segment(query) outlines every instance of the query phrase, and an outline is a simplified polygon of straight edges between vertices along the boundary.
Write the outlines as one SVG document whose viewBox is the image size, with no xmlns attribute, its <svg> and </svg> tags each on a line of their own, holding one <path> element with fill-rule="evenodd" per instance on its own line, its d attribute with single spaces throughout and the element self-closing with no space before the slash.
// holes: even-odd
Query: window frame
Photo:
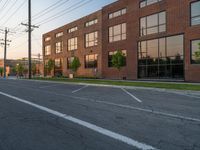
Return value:
<svg viewBox="0 0 200 150">
<path fill-rule="evenodd" d="M 84 58 L 84 68 L 87 69 L 94 69 L 98 68 L 98 54 L 87 54 L 89 55 L 85 55 Z M 92 56 L 93 55 L 94 59 L 93 63 L 93 67 L 90 67 L 88 64 L 88 62 L 92 62 L 90 61 L 86 61 L 90 59 L 86 59 L 90 57 L 88 56 Z M 95 63 L 96 60 L 96 65 Z M 96 58 L 96 59 L 95 60 L 95 58 Z"/>
<path fill-rule="evenodd" d="M 193 63 L 193 58 L 192 60 L 193 55 L 192 51 L 193 52 L 192 46 L 193 48 L 192 42 L 195 41 L 199 41 L 200 44 L 200 38 L 196 38 L 198 39 L 194 39 L 190 40 L 190 64 L 193 65 L 200 65 L 200 63 Z"/>
<path fill-rule="evenodd" d="M 200 0 L 195 0 L 197 1 L 190 2 L 190 25 L 191 27 L 195 26 L 199 26 L 200 24 L 192 25 L 192 17 L 193 18 L 193 17 L 192 16 L 192 4 L 199 2 L 200 2 Z M 197 17 L 199 17 L 200 19 L 200 15 L 196 16 L 195 17 L 196 18 Z"/>
<path fill-rule="evenodd" d="M 63 52 L 63 41 L 59 41 L 55 43 L 55 54 L 59 54 Z M 56 45 L 60 43 L 60 44 L 62 45 L 58 46 Z M 58 47 L 60 50 L 58 52 Z"/>
<path fill-rule="evenodd" d="M 146 3 L 150 0 L 141 0 L 139 3 L 139 8 L 144 8 L 148 6 L 151 6 L 152 5 L 160 2 L 164 0 L 156 0 L 158 1 L 150 4 L 148 4 Z M 145 2 L 145 6 L 141 7 L 141 3 L 142 3 Z"/>
<path fill-rule="evenodd" d="M 84 37 L 84 42 L 85 48 L 94 47 L 94 46 L 98 46 L 99 38 L 99 31 L 95 31 L 87 33 L 86 33 Z M 90 41 L 89 39 L 89 35 L 91 34 L 95 34 L 93 36 L 94 39 Z M 93 44 L 91 47 L 89 43 L 90 43 L 93 42 Z M 97 35 L 97 37 L 94 36 Z"/>
<path fill-rule="evenodd" d="M 67 51 L 74 51 L 78 49 L 78 37 L 74 37 L 67 40 Z M 74 39 L 74 42 L 71 46 L 72 41 L 71 43 L 70 40 Z M 70 48 L 74 46 L 74 49 Z M 69 43 L 70 41 L 70 45 Z"/>
<path fill-rule="evenodd" d="M 122 41 L 127 40 L 127 23 L 125 22 L 111 26 L 108 28 L 108 43 L 113 43 Z M 114 28 L 118 26 L 120 26 L 120 34 L 114 34 Z M 118 37 L 116 36 L 120 36 L 120 40 L 114 40 L 114 37 Z M 125 30 L 126 30 L 124 34 L 123 31 L 123 24 L 125 25 Z M 110 30 L 112 27 L 112 35 L 110 35 Z M 123 39 L 123 36 L 125 36 L 125 39 Z M 112 39 L 112 40 L 109 39 L 113 38 Z"/>
<path fill-rule="evenodd" d="M 51 45 L 49 44 L 50 45 L 45 45 L 44 48 L 44 55 L 46 56 L 50 56 L 51 54 Z M 46 48 L 49 47 L 50 49 L 50 51 L 47 55 L 46 51 L 47 53 Z"/>
<path fill-rule="evenodd" d="M 124 15 L 127 14 L 127 7 L 124 7 L 124 8 L 117 10 L 108 14 L 108 19 L 110 20 Z M 116 13 L 119 12 L 120 14 L 121 15 L 114 16 L 115 12 Z M 123 13 L 123 10 L 125 10 L 125 13 Z M 110 17 L 111 16 L 113 17 Z"/>
<path fill-rule="evenodd" d="M 139 18 L 139 27 L 140 37 L 148 36 L 150 35 L 159 34 L 167 32 L 167 12 L 165 11 L 162 11 L 155 13 L 145 16 Z M 148 16 L 149 17 L 154 15 L 157 15 L 157 21 L 158 25 L 157 26 L 153 26 L 149 28 L 146 26 L 148 25 L 147 20 Z M 145 30 L 145 34 L 142 35 L 141 32 L 142 34 L 141 23 L 141 19 L 145 18 L 143 19 L 145 19 L 145 27 L 147 27 L 143 30 Z M 158 32 L 157 33 L 147 34 L 148 29 L 154 28 L 156 27 L 158 28 Z M 165 23 L 159 24 L 160 22 L 160 15 L 161 13 L 165 13 Z M 165 26 L 165 31 L 160 32 L 160 28 L 161 26 Z"/>
</svg>

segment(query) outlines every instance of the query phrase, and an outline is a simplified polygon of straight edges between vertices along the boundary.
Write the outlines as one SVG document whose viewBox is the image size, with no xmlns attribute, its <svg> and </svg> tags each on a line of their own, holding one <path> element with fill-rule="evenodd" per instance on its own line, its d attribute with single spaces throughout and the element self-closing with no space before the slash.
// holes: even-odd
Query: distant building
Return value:
<svg viewBox="0 0 200 150">
<path fill-rule="evenodd" d="M 13 67 L 14 69 L 17 65 L 18 64 L 22 64 L 27 71 L 28 67 L 28 58 L 23 58 L 21 59 L 14 60 L 12 59 L 6 60 L 6 68 L 7 68 L 6 70 L 7 76 L 11 76 L 16 75 L 13 71 Z M 43 61 L 38 59 L 39 58 L 32 58 L 32 64 L 35 64 L 36 66 L 36 75 L 42 75 L 44 74 L 43 69 L 44 71 Z M 2 59 L 0 59 L 0 67 L 3 68 L 4 66 L 4 60 Z"/>
<path fill-rule="evenodd" d="M 104 7 L 100 10 L 87 16 L 49 32 L 43 35 L 43 44 L 44 64 L 50 59 L 55 60 L 55 74 L 60 73 L 65 76 L 69 76 L 70 72 L 69 66 L 75 56 L 79 58 L 82 65 L 78 71 L 78 76 L 98 76 L 102 78 L 117 79 L 146 79 L 150 80 L 155 79 L 182 80 L 189 81 L 200 82 L 200 59 L 198 55 L 200 39 L 200 0 L 118 0 L 118 1 Z M 118 50 L 122 50 L 122 51 L 126 57 L 126 64 L 122 69 L 119 78 L 119 73 L 117 69 L 113 68 L 112 61 L 112 55 Z"/>
</svg>

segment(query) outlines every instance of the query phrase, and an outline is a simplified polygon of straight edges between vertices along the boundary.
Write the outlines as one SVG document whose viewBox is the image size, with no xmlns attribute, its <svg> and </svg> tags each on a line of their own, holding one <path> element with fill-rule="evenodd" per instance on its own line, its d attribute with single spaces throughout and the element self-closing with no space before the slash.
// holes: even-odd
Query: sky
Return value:
<svg viewBox="0 0 200 150">
<path fill-rule="evenodd" d="M 113 2 L 117 0 L 32 0 L 32 24 L 40 27 L 35 29 L 32 33 L 32 54 L 35 58 L 35 55 L 42 54 L 42 34 L 43 34 L 64 25 L 80 18 L 87 15 L 100 9 L 104 6 Z M 21 23 L 27 23 L 28 9 L 28 0 L 0 0 L 0 29 L 5 31 L 5 27 L 9 29 L 8 39 L 11 40 L 8 47 L 7 52 L 7 59 L 19 59 L 28 56 L 28 40 L 27 36 L 26 27 L 21 25 Z M 0 60 L 4 55 L 4 48 L 2 44 L 0 47 Z M 0 40 L 4 39 L 4 35 L 3 31 L 0 31 Z"/>
</svg>

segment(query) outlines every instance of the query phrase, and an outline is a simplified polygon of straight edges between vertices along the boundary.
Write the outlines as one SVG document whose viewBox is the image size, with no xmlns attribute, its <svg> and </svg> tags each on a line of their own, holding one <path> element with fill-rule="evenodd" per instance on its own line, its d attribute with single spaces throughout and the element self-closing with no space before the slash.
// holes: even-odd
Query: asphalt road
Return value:
<svg viewBox="0 0 200 150">
<path fill-rule="evenodd" d="M 0 150 L 135 150 L 142 149 L 146 150 L 150 149 L 171 150 L 200 150 L 200 97 L 191 95 L 162 91 L 139 89 L 126 89 L 65 84 L 40 82 L 20 80 L 6 80 L 0 79 Z"/>
</svg>

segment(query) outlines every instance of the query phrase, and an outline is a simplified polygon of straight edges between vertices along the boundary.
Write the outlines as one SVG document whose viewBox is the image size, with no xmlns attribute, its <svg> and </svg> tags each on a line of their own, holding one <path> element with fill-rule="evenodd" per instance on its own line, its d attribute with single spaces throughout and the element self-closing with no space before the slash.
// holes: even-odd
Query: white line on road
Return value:
<svg viewBox="0 0 200 150">
<path fill-rule="evenodd" d="M 134 99 L 140 103 L 142 103 L 142 101 L 132 94 L 125 89 L 123 88 L 121 88 L 123 91 Z"/>
<path fill-rule="evenodd" d="M 55 85 L 50 85 L 38 87 L 42 89 L 49 88 L 57 86 L 60 86 L 60 84 L 53 84 Z"/>
<path fill-rule="evenodd" d="M 44 111 L 48 113 L 64 119 L 66 120 L 74 123 L 85 127 L 101 134 L 109 137 L 127 144 L 134 147 L 138 148 L 142 150 L 157 150 L 157 149 L 149 145 L 142 143 L 130 138 L 117 133 L 111 131 L 101 127 L 95 125 L 81 120 L 73 117 L 48 108 L 28 101 L 11 95 L 1 92 L 0 91 L 0 95 L 2 95 L 17 101 L 28 105 L 38 109 Z"/>
<path fill-rule="evenodd" d="M 88 85 L 86 85 L 76 90 L 72 91 L 73 94 L 78 92 L 88 87 Z"/>
</svg>

